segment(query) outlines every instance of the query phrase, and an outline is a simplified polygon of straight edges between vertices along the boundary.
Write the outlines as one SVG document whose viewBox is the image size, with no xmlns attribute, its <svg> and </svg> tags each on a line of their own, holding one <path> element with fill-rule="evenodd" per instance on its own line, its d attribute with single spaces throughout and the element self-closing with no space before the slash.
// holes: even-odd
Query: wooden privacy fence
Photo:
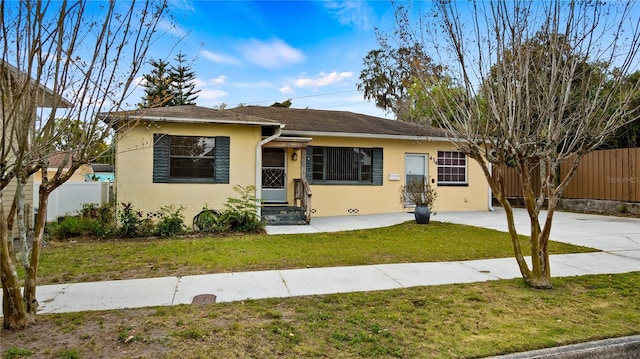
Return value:
<svg viewBox="0 0 640 359">
<path fill-rule="evenodd" d="M 631 202 L 640 202 L 640 148 L 605 150 L 595 151 L 583 157 L 574 177 L 564 192 L 562 197 L 569 199 L 586 199 L 607 200 Z M 505 176 L 505 188 L 507 197 L 522 197 L 519 174 L 516 169 L 509 169 Z M 561 164 L 560 175 L 565 176 L 571 168 L 572 159 L 568 159 Z M 539 190 L 540 186 L 539 174 L 535 172 L 534 188 Z"/>
</svg>

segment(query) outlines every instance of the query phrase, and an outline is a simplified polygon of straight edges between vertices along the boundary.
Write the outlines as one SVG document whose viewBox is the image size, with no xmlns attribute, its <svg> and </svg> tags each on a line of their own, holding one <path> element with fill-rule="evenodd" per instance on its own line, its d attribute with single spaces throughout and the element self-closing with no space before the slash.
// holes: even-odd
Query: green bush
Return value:
<svg viewBox="0 0 640 359">
<path fill-rule="evenodd" d="M 80 211 L 80 217 L 91 220 L 89 224 L 92 234 L 98 237 L 103 238 L 108 237 L 113 235 L 116 229 L 115 216 L 115 206 L 111 203 L 99 204 L 84 204 Z"/>
<path fill-rule="evenodd" d="M 84 204 L 79 212 L 79 216 L 65 216 L 59 217 L 55 223 L 48 223 L 46 227 L 46 231 L 51 239 L 58 240 L 62 240 L 74 237 L 87 236 L 94 236 L 102 238 L 108 237 L 112 235 L 115 227 L 114 216 L 114 209 L 112 204 Z"/>
<path fill-rule="evenodd" d="M 172 205 L 170 206 L 165 206 L 161 208 L 162 217 L 155 226 L 155 232 L 158 236 L 165 237 L 172 237 L 183 234 L 185 231 L 184 217 L 182 213 L 184 207 L 180 206 L 176 208 L 176 207 Z"/>
<path fill-rule="evenodd" d="M 86 236 L 90 236 L 94 235 L 93 231 L 95 225 L 94 220 L 75 216 L 65 216 L 63 217 L 59 217 L 57 222 L 47 224 L 46 230 L 48 233 L 51 239 L 58 240 L 62 240 L 75 237 Z"/>
<path fill-rule="evenodd" d="M 122 209 L 118 209 L 118 217 L 120 226 L 118 230 L 119 235 L 125 237 L 129 238 L 138 237 L 140 234 L 140 227 L 144 224 L 142 212 L 138 210 L 134 209 L 132 202 L 125 203 L 121 203 Z"/>
<path fill-rule="evenodd" d="M 113 203 L 105 203 L 100 205 L 93 203 L 83 204 L 79 214 L 82 217 L 86 218 L 90 218 L 98 220 L 104 223 L 113 223 L 115 220 L 115 209 Z"/>
<path fill-rule="evenodd" d="M 241 196 L 238 198 L 228 198 L 225 204 L 225 209 L 221 215 L 221 221 L 233 231 L 254 233 L 262 231 L 264 225 L 257 215 L 258 201 L 255 195 L 256 186 L 243 186 L 235 185 L 234 190 Z"/>
</svg>

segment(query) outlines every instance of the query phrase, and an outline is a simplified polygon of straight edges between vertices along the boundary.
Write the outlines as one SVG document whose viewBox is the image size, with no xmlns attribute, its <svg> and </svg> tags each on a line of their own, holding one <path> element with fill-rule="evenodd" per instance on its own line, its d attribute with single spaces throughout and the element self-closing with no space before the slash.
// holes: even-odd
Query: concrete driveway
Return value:
<svg viewBox="0 0 640 359">
<path fill-rule="evenodd" d="M 595 248 L 604 251 L 623 251 L 627 250 L 636 251 L 640 250 L 640 219 L 632 218 L 555 211 L 554 215 L 551 234 L 551 240 Z M 433 218 L 438 221 L 456 223 L 488 228 L 508 232 L 505 210 L 498 206 L 494 211 L 472 212 L 449 212 L 439 213 Z M 514 213 L 517 232 L 524 235 L 530 235 L 530 220 L 525 209 L 515 208 Z M 546 219 L 546 211 L 542 211 L 540 220 Z"/>
</svg>

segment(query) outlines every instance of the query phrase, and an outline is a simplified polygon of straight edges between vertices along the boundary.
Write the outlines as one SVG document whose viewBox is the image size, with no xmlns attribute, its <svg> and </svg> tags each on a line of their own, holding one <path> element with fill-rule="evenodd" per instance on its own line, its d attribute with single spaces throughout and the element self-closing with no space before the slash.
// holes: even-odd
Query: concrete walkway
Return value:
<svg viewBox="0 0 640 359">
<path fill-rule="evenodd" d="M 518 278 L 520 274 L 513 258 L 451 262 L 394 264 L 262 271 L 96 282 L 38 286 L 39 313 L 52 313 L 189 304 L 197 294 L 214 294 L 218 303 L 239 300 L 378 290 L 456 283 L 479 282 L 492 280 Z M 557 255 L 550 256 L 553 276 L 569 276 L 640 271 L 640 219 L 623 218 L 558 212 L 555 217 L 552 235 L 553 240 L 597 248 L 603 252 Z M 406 212 L 380 215 L 314 218 L 309 226 L 269 226 L 266 231 L 271 234 L 287 234 L 325 232 L 381 227 L 412 220 L 413 215 Z M 465 224 L 506 231 L 506 220 L 502 209 L 491 212 L 438 213 L 432 220 Z M 528 234 L 528 218 L 525 211 L 516 209 L 516 219 L 520 233 Z"/>
</svg>

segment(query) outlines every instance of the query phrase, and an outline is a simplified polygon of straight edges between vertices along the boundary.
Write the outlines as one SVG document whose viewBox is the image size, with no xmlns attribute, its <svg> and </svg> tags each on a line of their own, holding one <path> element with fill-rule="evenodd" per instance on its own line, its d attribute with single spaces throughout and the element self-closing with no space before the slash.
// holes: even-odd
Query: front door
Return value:
<svg viewBox="0 0 640 359">
<path fill-rule="evenodd" d="M 262 200 L 268 203 L 286 203 L 286 149 L 282 148 L 263 148 L 262 157 Z"/>
<path fill-rule="evenodd" d="M 427 181 L 427 154 L 405 154 L 405 185 L 418 181 L 418 182 Z M 405 206 L 410 206 L 414 204 L 405 201 Z"/>
</svg>

